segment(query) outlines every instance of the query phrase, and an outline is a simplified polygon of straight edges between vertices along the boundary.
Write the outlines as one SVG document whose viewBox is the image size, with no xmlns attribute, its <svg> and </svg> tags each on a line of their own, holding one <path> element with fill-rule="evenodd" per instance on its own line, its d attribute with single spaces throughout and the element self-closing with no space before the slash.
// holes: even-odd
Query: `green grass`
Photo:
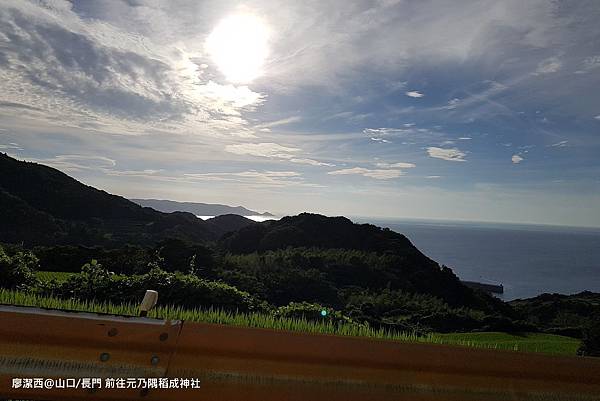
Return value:
<svg viewBox="0 0 600 401">
<path fill-rule="evenodd" d="M 298 332 L 372 338 L 398 341 L 419 342 L 457 345 L 481 348 L 574 355 L 580 340 L 562 336 L 531 333 L 520 336 L 503 333 L 477 333 L 431 334 L 424 336 L 373 328 L 356 324 L 338 324 L 324 321 L 320 322 L 308 321 L 304 319 L 278 318 L 264 313 L 237 313 L 214 309 L 185 309 L 175 306 L 158 306 L 149 312 L 149 317 L 231 325 L 249 327 L 294 331 Z M 122 304 L 43 297 L 28 293 L 0 289 L 0 304 L 27 306 L 55 309 L 113 314 L 117 315 L 134 316 L 138 315 L 138 305 Z"/>
<path fill-rule="evenodd" d="M 481 332 L 477 333 L 462 333 L 438 334 L 443 341 L 449 341 L 450 343 L 461 342 L 469 346 L 483 346 L 501 349 L 511 349 L 516 351 L 548 353 L 552 354 L 575 355 L 581 343 L 579 339 L 552 334 L 536 333 L 530 333 L 516 334 L 497 332 Z"/>
<path fill-rule="evenodd" d="M 375 329 L 366 326 L 349 324 L 337 324 L 329 322 L 314 322 L 303 319 L 279 318 L 265 313 L 237 313 L 214 309 L 186 309 L 175 306 L 158 306 L 149 312 L 149 317 L 168 319 L 178 319 L 189 321 L 223 324 L 250 327 L 297 331 L 301 332 L 377 338 L 394 340 L 435 342 L 435 335 L 419 337 L 414 335 Z M 110 303 L 48 297 L 43 297 L 28 293 L 0 289 L 0 304 L 4 304 L 39 307 L 44 308 L 102 313 L 130 316 L 135 316 L 138 312 L 138 306 L 131 304 L 114 304 Z"/>
<path fill-rule="evenodd" d="M 64 282 L 70 277 L 79 273 L 63 272 L 40 271 L 39 271 L 37 272 L 36 273 L 36 277 L 41 280 L 44 281 L 56 280 L 58 282 Z"/>
</svg>

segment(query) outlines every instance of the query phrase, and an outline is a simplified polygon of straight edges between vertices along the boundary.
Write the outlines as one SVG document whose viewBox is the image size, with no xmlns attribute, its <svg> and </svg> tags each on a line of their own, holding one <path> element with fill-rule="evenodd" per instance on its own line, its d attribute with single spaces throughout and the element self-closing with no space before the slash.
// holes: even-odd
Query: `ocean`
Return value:
<svg viewBox="0 0 600 401">
<path fill-rule="evenodd" d="M 251 216 L 243 216 L 254 221 L 259 222 L 263 222 L 269 220 L 273 220 L 278 219 L 277 217 L 273 216 L 253 215 L 249 215 Z M 196 217 L 201 218 L 199 219 L 206 220 L 214 217 L 216 216 L 205 216 L 197 215 Z"/>
<path fill-rule="evenodd" d="M 543 293 L 553 293 L 572 294 L 587 290 L 600 293 L 600 229 L 594 229 L 548 226 L 420 220 L 385 220 L 376 218 L 352 217 L 355 222 L 374 224 L 383 227 L 388 227 L 407 236 L 414 245 L 430 258 L 451 268 L 460 279 L 493 284 L 503 284 L 505 293 L 497 296 L 504 300 L 533 297 Z M 263 216 L 246 216 L 256 221 L 271 219 Z M 205 219 L 213 216 L 197 216 Z"/>
<path fill-rule="evenodd" d="M 358 222 L 367 222 L 391 229 L 406 235 L 414 245 L 430 258 L 453 269 L 460 279 L 495 284 L 503 284 L 505 293 L 499 296 L 505 300 L 533 297 L 542 293 L 556 293 L 571 294 L 586 290 L 600 292 L 600 229 L 596 229 L 527 225 L 520 225 L 409 220 L 384 220 L 361 218 L 353 218 Z"/>
</svg>

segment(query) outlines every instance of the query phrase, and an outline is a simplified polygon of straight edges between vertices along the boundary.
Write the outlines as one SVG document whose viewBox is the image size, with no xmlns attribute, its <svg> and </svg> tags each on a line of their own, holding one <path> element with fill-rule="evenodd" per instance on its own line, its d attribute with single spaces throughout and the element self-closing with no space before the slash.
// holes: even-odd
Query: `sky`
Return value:
<svg viewBox="0 0 600 401">
<path fill-rule="evenodd" d="M 130 198 L 152 198 L 240 205 L 256 210 L 288 215 L 306 211 L 335 215 L 511 222 L 600 227 L 600 3 L 596 0 L 454 0 L 288 1 L 108 0 L 104 1 L 0 0 L 0 152 L 53 166 L 90 185 Z"/>
</svg>

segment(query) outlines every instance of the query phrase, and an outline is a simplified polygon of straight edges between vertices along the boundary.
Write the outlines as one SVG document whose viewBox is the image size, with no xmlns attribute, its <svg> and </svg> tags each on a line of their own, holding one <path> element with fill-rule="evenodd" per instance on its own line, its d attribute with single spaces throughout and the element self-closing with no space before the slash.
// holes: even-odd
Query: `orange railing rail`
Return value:
<svg viewBox="0 0 600 401">
<path fill-rule="evenodd" d="M 221 400 L 244 401 L 293 400 L 330 401 L 379 400 L 493 401 L 600 400 L 600 358 L 568 357 L 429 344 L 355 338 L 133 317 L 124 317 L 0 305 L 0 398 L 51 400 L 127 400 L 142 399 L 165 400 Z M 24 388 L 22 379 L 101 378 L 104 386 L 106 378 L 150 378 L 161 378 L 163 384 L 177 384 L 180 378 L 200 380 L 200 388 L 146 388 L 148 383 L 136 383 L 137 388 Z"/>
</svg>

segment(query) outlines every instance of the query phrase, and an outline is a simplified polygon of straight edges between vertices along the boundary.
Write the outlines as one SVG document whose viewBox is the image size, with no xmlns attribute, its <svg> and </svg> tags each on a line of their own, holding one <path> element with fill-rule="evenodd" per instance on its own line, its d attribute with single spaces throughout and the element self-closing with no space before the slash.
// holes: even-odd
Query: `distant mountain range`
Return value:
<svg viewBox="0 0 600 401">
<path fill-rule="evenodd" d="M 232 207 L 227 205 L 190 202 L 180 202 L 168 200 L 148 199 L 132 199 L 130 200 L 144 207 L 150 207 L 156 210 L 167 213 L 178 212 L 186 212 L 191 213 L 197 216 L 217 216 L 229 214 L 235 214 L 241 216 L 262 216 L 269 217 L 274 215 L 267 212 L 262 213 L 251 210 L 241 206 Z"/>
</svg>

